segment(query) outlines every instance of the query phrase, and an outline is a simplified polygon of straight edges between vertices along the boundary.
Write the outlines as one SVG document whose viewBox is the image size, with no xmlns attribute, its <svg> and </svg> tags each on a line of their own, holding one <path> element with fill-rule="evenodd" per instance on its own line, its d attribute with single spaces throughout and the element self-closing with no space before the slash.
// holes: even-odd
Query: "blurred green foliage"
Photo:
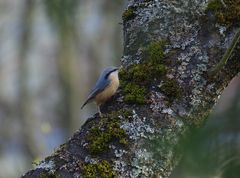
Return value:
<svg viewBox="0 0 240 178">
<path fill-rule="evenodd" d="M 59 30 L 60 29 L 64 29 L 72 26 L 74 22 L 74 16 L 75 14 L 80 1 L 78 0 L 44 0 L 44 4 L 46 8 L 46 10 L 50 18 Z"/>
<path fill-rule="evenodd" d="M 222 178 L 239 178 L 240 172 L 240 117 L 240 93 L 238 92 L 235 97 L 234 100 L 228 108 L 227 110 L 222 113 L 216 113 L 210 116 L 210 117 L 203 127 L 199 129 L 193 128 L 189 131 L 191 136 L 184 139 L 179 149 L 179 156 L 183 153 L 183 157 L 178 166 L 175 170 L 171 178 L 193 178 L 191 177 L 202 178 L 200 177 L 209 178 L 217 177 Z M 238 87 L 240 90 L 240 85 Z"/>
</svg>

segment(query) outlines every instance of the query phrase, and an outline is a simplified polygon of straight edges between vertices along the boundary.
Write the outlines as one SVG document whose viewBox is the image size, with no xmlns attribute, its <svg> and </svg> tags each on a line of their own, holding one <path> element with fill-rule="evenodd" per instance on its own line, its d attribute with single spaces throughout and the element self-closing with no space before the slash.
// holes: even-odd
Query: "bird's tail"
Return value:
<svg viewBox="0 0 240 178">
<path fill-rule="evenodd" d="M 88 100 L 85 102 L 84 103 L 81 107 L 82 110 L 83 108 L 88 102 Z"/>
<path fill-rule="evenodd" d="M 82 110 L 84 106 L 89 103 L 92 99 L 93 98 L 88 98 L 81 107 Z"/>
</svg>

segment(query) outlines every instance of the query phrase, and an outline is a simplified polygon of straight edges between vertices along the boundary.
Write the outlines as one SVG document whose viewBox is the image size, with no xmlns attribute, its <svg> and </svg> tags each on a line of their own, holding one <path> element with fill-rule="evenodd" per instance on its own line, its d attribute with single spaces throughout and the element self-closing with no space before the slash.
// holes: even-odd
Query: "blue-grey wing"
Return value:
<svg viewBox="0 0 240 178">
<path fill-rule="evenodd" d="M 96 95 L 109 85 L 110 81 L 109 81 L 107 76 L 113 71 L 119 68 L 116 67 L 108 67 L 104 69 L 96 83 L 95 87 L 93 88 L 88 96 L 88 97 L 84 104 L 83 104 L 81 108 L 83 108 L 89 101 L 93 100 Z"/>
<path fill-rule="evenodd" d="M 97 96 L 95 95 L 97 94 L 103 90 L 105 89 L 103 88 L 105 88 L 109 85 L 110 81 L 107 79 L 103 78 L 99 78 L 98 81 L 97 81 L 95 86 L 90 93 L 88 97 L 88 98 L 93 97 Z"/>
<path fill-rule="evenodd" d="M 82 109 L 87 103 L 93 99 L 94 99 L 95 96 L 105 88 L 109 85 L 110 81 L 107 79 L 105 79 L 105 76 L 101 75 L 97 82 L 96 83 L 95 87 L 94 87 L 88 96 L 87 100 L 85 101 L 81 108 Z"/>
</svg>

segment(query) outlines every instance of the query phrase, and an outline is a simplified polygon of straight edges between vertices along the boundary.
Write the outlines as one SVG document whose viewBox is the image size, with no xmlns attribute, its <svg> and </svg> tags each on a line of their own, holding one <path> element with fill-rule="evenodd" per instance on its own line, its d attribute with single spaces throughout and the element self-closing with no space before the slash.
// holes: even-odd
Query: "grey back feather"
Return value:
<svg viewBox="0 0 240 178">
<path fill-rule="evenodd" d="M 116 70 L 117 69 L 119 68 L 115 67 L 108 67 L 106 68 L 105 68 L 103 72 L 101 74 L 96 83 L 94 88 L 93 88 L 88 96 L 87 100 L 84 103 L 81 108 L 81 109 L 89 102 L 94 99 L 97 94 L 102 91 L 108 86 L 110 82 L 108 78 L 108 76 L 111 72 Z"/>
</svg>

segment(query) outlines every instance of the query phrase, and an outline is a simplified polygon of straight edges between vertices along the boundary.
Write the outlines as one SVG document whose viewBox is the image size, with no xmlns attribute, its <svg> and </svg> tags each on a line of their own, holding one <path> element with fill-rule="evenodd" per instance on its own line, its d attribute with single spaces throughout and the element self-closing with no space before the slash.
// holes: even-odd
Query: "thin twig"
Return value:
<svg viewBox="0 0 240 178">
<path fill-rule="evenodd" d="M 226 66 L 226 64 L 228 60 L 231 56 L 236 46 L 240 39 L 240 27 L 237 31 L 237 32 L 234 37 L 230 45 L 226 51 L 224 55 L 220 61 L 214 68 L 210 70 L 209 75 L 212 76 L 218 73 L 218 71 L 222 69 L 225 64 Z"/>
</svg>

